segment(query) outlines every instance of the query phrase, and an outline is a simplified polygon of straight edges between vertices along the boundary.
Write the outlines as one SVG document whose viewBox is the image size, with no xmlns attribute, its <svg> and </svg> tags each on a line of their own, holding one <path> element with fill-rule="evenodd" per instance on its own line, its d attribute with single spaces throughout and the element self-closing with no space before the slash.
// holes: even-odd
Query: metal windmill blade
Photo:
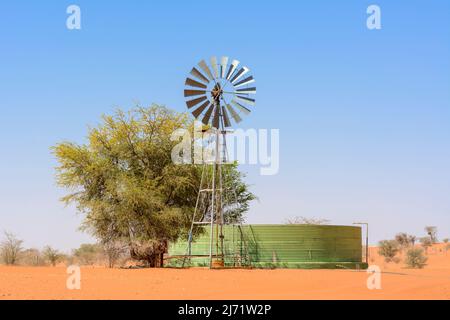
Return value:
<svg viewBox="0 0 450 320">
<path fill-rule="evenodd" d="M 230 81 L 232 82 L 230 83 L 236 84 L 234 83 L 238 80 L 247 73 L 249 72 L 249 69 L 246 67 L 242 67 L 232 78 Z"/>
<path fill-rule="evenodd" d="M 220 76 L 222 79 L 225 78 L 225 74 L 228 64 L 228 62 L 229 58 L 224 56 L 224 57 L 221 58 L 220 68 L 221 68 L 220 72 L 221 76 Z"/>
<path fill-rule="evenodd" d="M 207 100 L 207 97 L 206 96 L 202 96 L 202 97 L 191 100 L 186 102 L 186 103 L 189 109 L 190 108 L 191 108 L 201 103 L 206 100 Z"/>
<path fill-rule="evenodd" d="M 195 118 L 198 118 L 204 111 L 207 107 L 211 105 L 209 101 L 204 102 L 203 104 L 193 111 L 192 110 L 192 114 L 193 114 Z"/>
<path fill-rule="evenodd" d="M 187 97 L 195 96 L 206 95 L 206 91 L 204 90 L 185 90 L 184 92 L 184 96 Z"/>
<path fill-rule="evenodd" d="M 190 74 L 193 75 L 193 76 L 207 84 L 210 82 L 208 78 L 207 78 L 198 70 L 194 67 L 191 71 Z"/>
<path fill-rule="evenodd" d="M 221 56 L 219 60 L 216 55 L 209 59 L 209 65 L 205 59 L 198 63 L 198 67 L 191 68 L 190 76 L 186 78 L 184 94 L 187 106 L 190 109 L 193 116 L 204 124 L 219 130 L 230 127 L 232 127 L 233 123 L 238 124 L 242 122 L 243 116 L 249 115 L 256 103 L 254 96 L 256 94 L 255 79 L 250 73 L 250 69 L 245 66 L 240 66 L 239 60 L 232 60 L 226 56 Z M 253 84 L 250 88 L 249 84 Z"/>
<path fill-rule="evenodd" d="M 211 72 L 209 67 L 203 59 L 199 64 L 199 66 L 207 75 L 209 79 L 209 80 L 213 80 L 214 78 Z"/>
<path fill-rule="evenodd" d="M 202 119 L 203 124 L 207 125 L 211 124 L 210 123 L 211 116 L 213 112 L 215 107 L 211 104 L 208 109 L 204 115 Z"/>
<path fill-rule="evenodd" d="M 224 127 L 231 127 L 230 117 L 229 119 L 229 117 L 226 109 L 225 106 L 222 106 L 222 111 L 221 109 L 223 117 L 224 124 L 223 122 Z"/>
<path fill-rule="evenodd" d="M 207 89 L 207 85 L 204 84 L 193 79 L 189 78 L 187 78 L 184 85 L 198 88 Z"/>
<path fill-rule="evenodd" d="M 236 94 L 256 94 L 256 87 L 249 87 L 251 88 L 238 89 L 236 90 Z"/>
<path fill-rule="evenodd" d="M 246 78 L 245 79 L 238 82 L 234 84 L 235 88 L 236 88 L 250 84 L 256 81 L 255 80 L 253 77 L 254 76 L 250 76 Z"/>
<path fill-rule="evenodd" d="M 239 110 L 246 115 L 249 115 L 251 112 L 251 110 L 250 110 L 241 104 L 237 102 L 234 100 L 232 100 L 231 103 Z"/>
<path fill-rule="evenodd" d="M 214 72 L 214 78 L 217 79 L 219 78 L 219 72 L 217 59 L 215 56 L 211 58 L 211 66 Z"/>
<path fill-rule="evenodd" d="M 242 120 L 242 119 L 237 112 L 233 109 L 231 105 L 227 104 L 226 106 L 228 110 L 232 116 L 234 120 L 236 123 L 240 123 Z"/>
<path fill-rule="evenodd" d="M 240 101 L 242 103 L 247 104 L 253 106 L 255 105 L 256 101 L 255 99 L 249 98 L 242 96 L 236 95 L 236 100 Z"/>
<path fill-rule="evenodd" d="M 238 66 L 240 62 L 236 60 L 233 60 L 230 66 L 230 68 L 227 74 L 226 79 L 229 80 Z"/>
</svg>

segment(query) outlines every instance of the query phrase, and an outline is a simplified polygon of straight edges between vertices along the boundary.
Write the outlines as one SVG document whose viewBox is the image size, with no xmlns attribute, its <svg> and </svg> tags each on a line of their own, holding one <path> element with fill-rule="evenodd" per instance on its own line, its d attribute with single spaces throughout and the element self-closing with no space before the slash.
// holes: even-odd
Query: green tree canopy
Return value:
<svg viewBox="0 0 450 320">
<path fill-rule="evenodd" d="M 53 147 L 53 151 L 59 163 L 57 170 L 57 181 L 60 186 L 68 188 L 71 192 L 61 200 L 67 203 L 75 203 L 79 211 L 85 215 L 82 229 L 97 237 L 102 243 L 119 240 L 127 241 L 132 249 L 136 246 L 146 246 L 152 250 L 135 250 L 152 257 L 165 249 L 162 244 L 168 241 L 175 241 L 181 236 L 186 236 L 190 226 L 200 184 L 202 166 L 192 165 L 177 165 L 172 162 L 171 151 L 178 141 L 171 141 L 171 134 L 178 129 L 193 129 L 193 123 L 187 114 L 180 114 L 159 106 L 155 105 L 149 108 L 138 108 L 129 112 L 117 111 L 115 115 L 103 116 L 101 125 L 88 131 L 88 144 L 78 144 L 70 142 L 60 143 Z M 229 165 L 225 170 L 226 180 L 225 185 L 237 195 L 230 198 L 224 205 L 227 209 L 224 214 L 228 222 L 240 221 L 248 208 L 249 202 L 255 198 L 248 190 L 248 186 L 242 181 L 242 174 L 238 172 L 236 165 Z"/>
</svg>

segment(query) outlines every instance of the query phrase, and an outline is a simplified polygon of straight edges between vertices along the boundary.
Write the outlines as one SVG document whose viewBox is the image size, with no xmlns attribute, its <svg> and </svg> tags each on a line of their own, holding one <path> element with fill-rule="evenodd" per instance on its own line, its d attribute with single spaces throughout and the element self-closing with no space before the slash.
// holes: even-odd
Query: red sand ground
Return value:
<svg viewBox="0 0 450 320">
<path fill-rule="evenodd" d="M 81 290 L 71 291 L 66 288 L 67 270 L 62 267 L 0 267 L 0 299 L 159 299 L 205 299 L 209 300 L 222 299 L 443 299 L 450 299 L 450 251 L 446 254 L 442 245 L 430 249 L 428 266 L 422 270 L 406 269 L 402 264 L 386 264 L 376 253 L 376 248 L 371 248 L 371 264 L 376 264 L 383 269 L 381 290 L 368 290 L 366 283 L 369 275 L 364 271 L 340 270 L 219 270 L 195 269 L 185 270 L 163 269 L 149 269 L 131 270 L 96 268 L 81 268 Z"/>
</svg>

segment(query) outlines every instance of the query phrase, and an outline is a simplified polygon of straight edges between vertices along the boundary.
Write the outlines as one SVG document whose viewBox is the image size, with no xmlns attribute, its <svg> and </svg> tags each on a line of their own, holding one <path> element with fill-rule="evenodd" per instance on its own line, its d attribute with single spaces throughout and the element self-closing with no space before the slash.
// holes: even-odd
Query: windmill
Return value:
<svg viewBox="0 0 450 320">
<path fill-rule="evenodd" d="M 242 117 L 251 114 L 251 107 L 255 106 L 256 87 L 253 86 L 255 80 L 246 66 L 240 66 L 239 60 L 232 60 L 224 56 L 219 60 L 215 57 L 210 58 L 209 65 L 204 59 L 193 67 L 185 82 L 184 94 L 187 106 L 195 118 L 213 131 L 215 147 L 214 159 L 211 164 L 213 170 L 208 170 L 207 163 L 204 164 L 197 202 L 192 221 L 188 242 L 187 257 L 191 257 L 191 247 L 193 239 L 194 229 L 197 226 L 205 225 L 210 227 L 209 264 L 211 268 L 224 266 L 224 243 L 223 227 L 224 223 L 223 200 L 226 191 L 224 187 L 222 166 L 227 162 L 226 141 L 226 134 L 230 132 L 227 128 L 232 128 L 232 122 L 237 124 L 241 123 Z M 207 200 L 210 205 L 207 209 L 208 213 L 198 217 L 202 204 L 202 200 Z"/>
</svg>

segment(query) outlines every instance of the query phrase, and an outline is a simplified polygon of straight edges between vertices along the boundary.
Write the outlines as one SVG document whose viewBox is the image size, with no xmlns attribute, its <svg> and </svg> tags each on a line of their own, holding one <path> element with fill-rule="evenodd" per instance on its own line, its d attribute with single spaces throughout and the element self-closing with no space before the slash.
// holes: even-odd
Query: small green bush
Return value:
<svg viewBox="0 0 450 320">
<path fill-rule="evenodd" d="M 422 246 L 425 250 L 426 254 L 428 252 L 428 248 L 432 246 L 433 244 L 433 242 L 431 238 L 429 237 L 422 237 L 424 238 L 420 238 L 420 242 Z"/>
<path fill-rule="evenodd" d="M 379 242 L 379 249 L 378 253 L 382 256 L 384 257 L 386 262 L 391 262 L 397 254 L 399 251 L 399 246 L 396 240 L 384 240 Z"/>
<path fill-rule="evenodd" d="M 428 259 L 425 255 L 424 250 L 420 248 L 412 248 L 407 251 L 405 262 L 408 267 L 417 269 L 421 269 L 425 266 Z"/>
</svg>

